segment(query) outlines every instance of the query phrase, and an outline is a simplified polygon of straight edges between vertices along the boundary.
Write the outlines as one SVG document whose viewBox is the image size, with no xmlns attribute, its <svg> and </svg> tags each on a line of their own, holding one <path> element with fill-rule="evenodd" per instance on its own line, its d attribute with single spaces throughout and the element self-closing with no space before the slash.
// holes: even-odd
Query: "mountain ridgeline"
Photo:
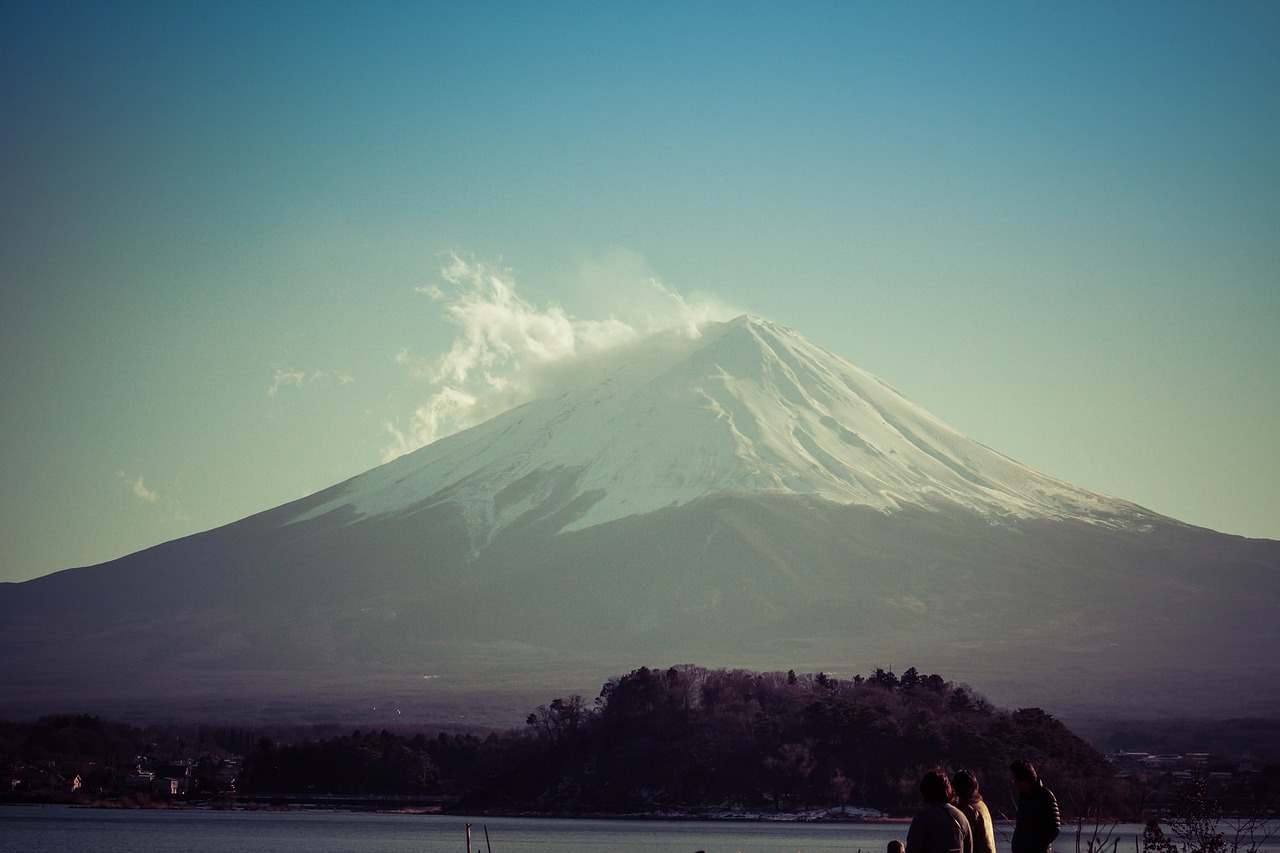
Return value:
<svg viewBox="0 0 1280 853">
<path fill-rule="evenodd" d="M 376 716 L 505 724 L 547 694 L 583 693 L 605 673 L 629 670 L 637 660 L 695 660 L 713 666 L 848 674 L 906 659 L 954 675 L 1006 706 L 1038 706 L 1064 713 L 1225 716 L 1269 712 L 1280 700 L 1280 542 L 1244 539 L 1197 528 L 1043 475 L 966 438 L 871 376 L 783 327 L 746 317 L 704 327 L 699 335 L 663 334 L 601 359 L 559 390 L 307 498 L 101 565 L 0 587 L 0 713 L 27 715 L 82 708 L 117 717 L 154 719 L 155 711 L 211 719 L 376 722 Z"/>
</svg>

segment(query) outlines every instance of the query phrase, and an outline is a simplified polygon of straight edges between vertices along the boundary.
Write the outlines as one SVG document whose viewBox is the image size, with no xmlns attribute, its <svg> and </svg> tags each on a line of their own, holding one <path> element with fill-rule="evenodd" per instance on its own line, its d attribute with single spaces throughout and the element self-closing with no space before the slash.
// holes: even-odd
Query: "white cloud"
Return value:
<svg viewBox="0 0 1280 853">
<path fill-rule="evenodd" d="M 139 477 L 132 485 L 132 490 L 135 496 L 142 500 L 153 504 L 157 502 L 158 498 L 156 493 L 146 487 L 142 477 Z"/>
<path fill-rule="evenodd" d="M 118 476 L 122 478 L 129 486 L 132 493 L 138 499 L 150 504 L 154 504 L 158 502 L 158 497 L 157 493 L 147 488 L 144 482 L 144 478 L 140 476 L 135 479 L 131 478 L 122 471 L 118 471 Z"/>
<path fill-rule="evenodd" d="M 393 444 L 383 453 L 386 461 L 430 443 L 449 429 L 450 424 L 465 421 L 478 402 L 476 398 L 458 389 L 446 387 L 435 393 L 428 402 L 416 410 L 407 431 L 401 431 L 388 423 L 387 428 L 393 438 Z"/>
<path fill-rule="evenodd" d="M 118 470 L 117 475 L 123 480 L 133 497 L 147 505 L 154 506 L 174 521 L 185 523 L 191 520 L 177 499 L 169 495 L 162 496 L 158 492 L 147 487 L 143 476 L 134 477 Z"/>
<path fill-rule="evenodd" d="M 276 397 L 281 390 L 291 386 L 301 388 L 305 383 L 322 384 L 334 381 L 340 386 L 349 384 L 355 381 L 350 374 L 340 371 L 331 371 L 320 369 L 312 370 L 309 376 L 306 371 L 289 368 L 278 368 L 273 381 L 266 392 L 269 397 Z"/>
<path fill-rule="evenodd" d="M 696 292 L 687 297 L 672 287 L 665 285 L 638 252 L 621 248 L 616 248 L 596 255 L 583 255 L 577 259 L 577 273 L 584 296 L 599 310 L 605 311 L 633 328 L 642 336 L 674 328 L 681 329 L 691 335 L 696 334 L 696 327 L 707 322 L 727 320 L 746 312 L 728 305 L 714 295 Z"/>
<path fill-rule="evenodd" d="M 535 397 L 555 382 L 564 381 L 573 366 L 662 330 L 677 329 L 694 338 L 701 323 L 732 318 L 738 313 L 711 297 L 688 299 L 653 276 L 636 253 L 616 252 L 599 261 L 583 262 L 582 283 L 597 298 L 608 292 L 608 317 L 581 320 L 557 305 L 538 307 L 518 294 L 512 272 L 450 255 L 439 282 L 416 289 L 444 307 L 445 315 L 458 331 L 450 350 L 430 361 L 400 349 L 395 361 L 409 371 L 411 378 L 424 379 L 436 388 L 427 402 L 417 408 L 405 428 L 391 422 L 385 425 L 393 441 L 383 452 L 384 462 L 457 431 L 472 426 Z"/>
<path fill-rule="evenodd" d="M 267 395 L 274 398 L 282 388 L 292 384 L 297 387 L 301 387 L 305 379 L 305 374 L 301 371 L 290 369 L 283 369 L 277 368 L 273 382 L 267 391 Z"/>
</svg>

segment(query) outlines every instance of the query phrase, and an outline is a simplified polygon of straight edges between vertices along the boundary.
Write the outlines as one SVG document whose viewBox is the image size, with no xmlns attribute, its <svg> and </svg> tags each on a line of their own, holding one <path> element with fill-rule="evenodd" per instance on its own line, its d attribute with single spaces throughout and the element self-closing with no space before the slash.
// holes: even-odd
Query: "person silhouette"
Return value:
<svg viewBox="0 0 1280 853">
<path fill-rule="evenodd" d="M 966 770 L 960 770 L 953 775 L 953 787 L 957 798 L 956 805 L 968 818 L 972 832 L 974 853 L 995 853 L 994 829 L 990 813 L 980 793 L 978 780 L 974 774 Z"/>
<path fill-rule="evenodd" d="M 1059 835 L 1061 823 L 1059 807 L 1054 794 L 1040 781 L 1036 769 L 1029 761 L 1020 759 L 1011 763 L 1010 771 L 1019 793 L 1016 821 L 1010 847 L 1011 853 L 1051 853 L 1053 840 Z"/>
<path fill-rule="evenodd" d="M 954 796 L 950 781 L 944 772 L 939 769 L 933 769 L 924 774 L 919 785 L 920 794 L 926 804 L 915 812 L 908 830 L 905 853 L 973 853 L 972 834 L 967 817 L 950 802 Z"/>
</svg>

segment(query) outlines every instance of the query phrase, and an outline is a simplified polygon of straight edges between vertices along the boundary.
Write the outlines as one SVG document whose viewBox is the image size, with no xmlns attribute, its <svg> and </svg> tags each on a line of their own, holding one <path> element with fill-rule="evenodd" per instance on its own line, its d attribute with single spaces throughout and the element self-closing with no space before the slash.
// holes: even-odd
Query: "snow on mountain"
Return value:
<svg viewBox="0 0 1280 853">
<path fill-rule="evenodd" d="M 516 520 L 569 512 L 562 530 L 576 530 L 685 503 L 713 494 L 734 491 L 791 493 L 890 511 L 909 506 L 930 508 L 948 502 L 998 518 L 1082 518 L 1113 526 L 1141 527 L 1155 516 L 1140 508 L 1043 475 L 962 435 L 876 378 L 779 325 L 745 315 L 730 322 L 705 325 L 695 340 L 671 331 L 649 339 L 597 366 L 591 381 L 515 408 L 475 427 L 447 437 L 343 483 L 321 496 L 328 499 L 292 520 L 300 521 L 350 506 L 358 516 L 384 515 L 447 501 L 464 508 L 477 548 Z"/>
</svg>

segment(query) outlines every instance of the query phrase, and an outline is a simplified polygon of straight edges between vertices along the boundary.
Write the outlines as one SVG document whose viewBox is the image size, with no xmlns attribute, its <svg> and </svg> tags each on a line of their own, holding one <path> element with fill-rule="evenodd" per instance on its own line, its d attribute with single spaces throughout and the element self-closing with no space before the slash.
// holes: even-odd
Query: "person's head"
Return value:
<svg viewBox="0 0 1280 853">
<path fill-rule="evenodd" d="M 1032 763 L 1022 758 L 1011 763 L 1010 770 L 1017 788 L 1021 791 L 1026 791 L 1038 785 L 1038 774 Z"/>
<path fill-rule="evenodd" d="M 925 773 L 920 782 L 919 789 L 922 799 L 931 804 L 943 804 L 948 803 L 952 800 L 954 795 L 950 781 L 945 773 L 940 769 L 934 769 Z"/>
<path fill-rule="evenodd" d="M 961 770 L 955 773 L 952 782 L 956 796 L 963 802 L 974 802 L 980 799 L 978 779 L 972 773 L 966 770 Z"/>
<path fill-rule="evenodd" d="M 905 849 L 903 843 L 899 840 L 895 839 L 888 842 L 887 853 L 904 853 Z"/>
</svg>

